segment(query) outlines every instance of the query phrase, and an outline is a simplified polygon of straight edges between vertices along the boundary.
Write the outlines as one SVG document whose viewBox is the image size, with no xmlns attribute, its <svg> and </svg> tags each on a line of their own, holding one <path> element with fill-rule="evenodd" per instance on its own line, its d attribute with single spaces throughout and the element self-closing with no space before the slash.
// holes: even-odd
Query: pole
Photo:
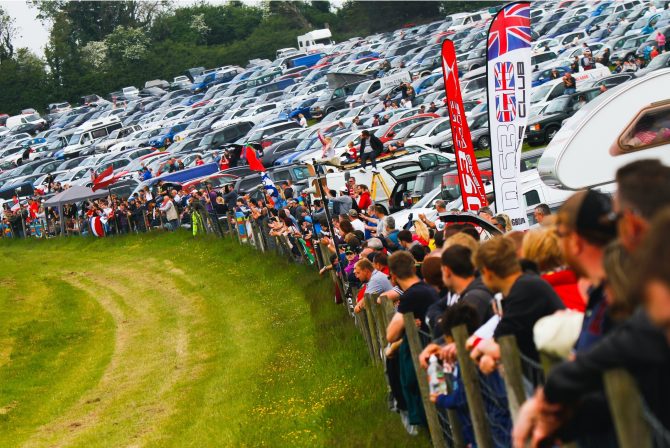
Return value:
<svg viewBox="0 0 670 448">
<path fill-rule="evenodd" d="M 119 235 L 118 222 L 117 218 L 117 214 L 114 207 L 114 202 L 112 196 L 112 189 L 111 184 L 108 189 L 109 195 L 110 207 L 112 211 L 114 214 L 114 223 L 116 235 Z"/>
<path fill-rule="evenodd" d="M 219 217 L 215 206 L 211 201 L 210 190 L 209 186 L 206 182 L 205 186 L 206 190 L 212 209 L 215 218 L 216 224 L 216 226 L 221 237 L 222 238 L 224 237 L 222 228 L 219 221 Z"/>
<path fill-rule="evenodd" d="M 338 265 L 339 263 L 339 250 L 336 240 L 334 236 L 334 228 L 332 222 L 331 216 L 328 207 L 327 200 L 321 180 L 321 176 L 318 169 L 314 170 L 316 171 L 317 184 L 319 188 L 321 197 L 324 205 L 324 209 L 327 221 L 329 232 L 334 245 L 336 254 L 338 257 Z M 318 168 L 318 165 L 315 159 L 313 159 L 313 163 L 316 168 Z"/>
</svg>

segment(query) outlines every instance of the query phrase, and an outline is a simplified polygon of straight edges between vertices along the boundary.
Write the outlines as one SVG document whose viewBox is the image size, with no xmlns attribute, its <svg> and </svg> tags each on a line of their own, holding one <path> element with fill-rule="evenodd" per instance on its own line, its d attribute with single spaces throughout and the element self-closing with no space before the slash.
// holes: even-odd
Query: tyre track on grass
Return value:
<svg viewBox="0 0 670 448">
<path fill-rule="evenodd" d="M 111 267 L 102 272 L 71 273 L 63 279 L 97 300 L 115 321 L 115 342 L 112 357 L 98 384 L 87 392 L 72 406 L 64 411 L 59 418 L 41 427 L 23 446 L 62 446 L 96 444 L 115 446 L 138 446 L 161 438 L 160 427 L 174 413 L 179 395 L 178 389 L 199 376 L 198 360 L 205 358 L 206 354 L 193 352 L 190 342 L 198 335 L 193 333 L 204 319 L 203 310 L 192 294 L 182 291 L 172 277 L 183 277 L 179 273 L 155 260 L 144 260 L 142 264 Z M 102 427 L 108 428 L 107 434 L 100 431 Z M 152 276 L 157 281 L 147 282 Z M 109 431 L 110 420 L 114 429 Z M 161 276 L 161 272 L 173 271 Z M 189 284 L 185 275 L 183 281 Z"/>
</svg>

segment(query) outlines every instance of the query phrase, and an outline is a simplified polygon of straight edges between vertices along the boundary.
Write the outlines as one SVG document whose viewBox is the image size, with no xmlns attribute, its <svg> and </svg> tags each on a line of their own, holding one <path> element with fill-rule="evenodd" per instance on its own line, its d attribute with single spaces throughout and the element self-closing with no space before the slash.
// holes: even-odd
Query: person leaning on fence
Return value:
<svg viewBox="0 0 670 448">
<path fill-rule="evenodd" d="M 365 293 L 372 294 L 382 294 L 392 289 L 393 287 L 386 274 L 376 269 L 372 263 L 366 258 L 364 258 L 357 261 L 354 268 L 354 273 L 360 282 L 365 285 Z M 364 301 L 361 301 L 356 304 L 354 311 L 358 313 L 365 308 Z"/>
<path fill-rule="evenodd" d="M 533 327 L 540 318 L 551 314 L 565 307 L 558 296 L 548 283 L 536 275 L 522 272 L 520 263 L 516 256 L 516 245 L 508 239 L 498 236 L 483 243 L 474 256 L 475 265 L 480 272 L 483 283 L 494 293 L 500 293 L 502 297 L 502 316 L 493 334 L 494 340 L 484 340 L 476 339 L 471 355 L 475 360 L 480 362 L 480 369 L 485 373 L 491 373 L 499 359 L 499 348 L 494 339 L 507 335 L 515 335 L 521 354 L 536 362 L 540 360 L 533 338 Z"/>
<path fill-rule="evenodd" d="M 400 376 L 404 397 L 407 403 L 409 422 L 413 425 L 425 425 L 426 421 L 411 354 L 404 330 L 404 314 L 409 312 L 413 313 L 419 327 L 422 331 L 427 332 L 428 328 L 424 323 L 428 307 L 438 300 L 437 291 L 425 283 L 417 276 L 415 259 L 406 251 L 399 251 L 389 256 L 389 266 L 392 283 L 396 284 L 402 291 L 397 310 L 389 324 L 386 331 L 387 342 L 393 343 L 402 340 L 398 352 L 400 367 Z"/>
<path fill-rule="evenodd" d="M 577 351 L 574 362 L 566 363 L 554 368 L 548 377 L 544 391 L 540 391 L 523 406 L 523 418 L 515 432 L 515 437 L 520 440 L 528 436 L 529 431 L 538 431 L 537 439 L 551 437 L 558 425 L 547 430 L 543 421 L 545 409 L 564 410 L 577 391 L 600 389 L 600 378 L 605 370 L 622 366 L 632 373 L 650 407 L 655 408 L 657 415 L 664 412 L 665 424 L 668 428 L 667 399 L 658 394 L 668 390 L 664 386 L 659 389 L 655 378 L 668 378 L 668 372 L 659 362 L 665 348 L 658 345 L 653 350 L 653 327 L 648 320 L 658 309 L 639 310 L 627 320 L 587 348 Z M 619 242 L 633 258 L 627 275 L 637 272 L 638 276 L 647 275 L 629 289 L 627 304 L 615 303 L 622 297 L 609 297 L 618 318 L 622 315 L 621 310 L 632 309 L 640 300 L 646 280 L 654 276 L 647 276 L 656 269 L 656 262 L 660 266 L 665 258 L 659 256 L 667 245 L 667 223 L 670 219 L 667 209 L 670 204 L 670 186 L 667 180 L 670 176 L 670 167 L 665 166 L 657 160 L 640 160 L 624 166 L 616 172 L 617 189 L 613 211 L 609 215 L 611 222 L 616 224 Z M 578 424 L 572 430 L 573 435 L 590 438 L 612 430 L 607 407 L 596 414 L 602 417 L 586 428 Z M 662 219 L 659 215 L 657 233 L 647 236 L 648 230 L 659 210 L 663 210 Z M 654 242 L 644 247 L 650 251 L 637 262 L 635 258 L 644 239 Z M 603 259 L 608 272 L 614 272 L 610 260 Z M 585 405 L 580 406 L 582 414 L 594 413 Z M 670 276 L 666 270 L 665 277 L 658 275 L 658 280 L 667 282 Z M 604 402 L 597 394 L 589 403 Z M 540 424 L 540 429 L 535 429 L 531 420 Z M 597 221 L 602 225 L 608 224 L 602 217 Z"/>
<path fill-rule="evenodd" d="M 498 372 L 494 372 L 490 375 L 479 376 L 487 420 L 491 429 L 494 446 L 498 448 L 506 448 L 510 446 L 512 422 L 508 409 L 508 404 L 504 381 Z M 466 446 L 477 446 L 470 417 L 465 392 L 465 388 L 458 363 L 456 362 L 448 368 L 452 371 L 452 384 L 453 390 L 446 394 L 432 393 L 430 398 L 439 408 L 456 410 Z M 444 335 L 446 343 L 453 343 L 452 329 L 464 324 L 470 334 L 475 332 L 480 325 L 479 312 L 471 305 L 464 302 L 459 302 L 448 308 L 441 317 L 440 322 L 441 331 Z"/>
<path fill-rule="evenodd" d="M 670 388 L 666 385 L 670 374 L 670 264 L 667 257 L 658 256 L 670 252 L 670 239 L 666 231 L 670 226 L 670 208 L 664 208 L 652 221 L 644 239 L 634 256 L 633 285 L 629 293 L 632 301 L 636 301 L 642 305 L 630 318 L 587 350 L 577 354 L 574 360 L 555 366 L 548 376 L 545 386 L 523 404 L 513 431 L 514 446 L 518 448 L 525 447 L 528 439 L 532 439 L 532 447 L 558 439 L 569 441 L 576 437 L 589 437 L 611 427 L 611 422 L 605 418 L 609 413 L 603 394 L 603 374 L 608 370 L 623 368 L 632 375 L 648 411 L 644 418 L 648 421 L 652 418 L 659 423 L 652 428 L 658 432 L 659 426 L 670 429 Z"/>
</svg>

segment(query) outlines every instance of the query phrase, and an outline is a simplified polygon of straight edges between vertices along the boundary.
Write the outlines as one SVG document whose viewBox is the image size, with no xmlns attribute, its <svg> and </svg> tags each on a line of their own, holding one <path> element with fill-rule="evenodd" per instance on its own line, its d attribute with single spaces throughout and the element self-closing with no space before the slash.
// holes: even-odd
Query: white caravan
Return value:
<svg viewBox="0 0 670 448">
<path fill-rule="evenodd" d="M 606 191 L 614 190 L 614 179 L 617 169 L 633 161 L 643 159 L 657 159 L 670 166 L 670 91 L 666 88 L 670 83 L 670 68 L 654 71 L 643 77 L 620 85 L 602 94 L 587 104 L 567 120 L 543 153 L 538 166 L 543 181 L 550 186 L 571 190 L 599 187 Z"/>
</svg>

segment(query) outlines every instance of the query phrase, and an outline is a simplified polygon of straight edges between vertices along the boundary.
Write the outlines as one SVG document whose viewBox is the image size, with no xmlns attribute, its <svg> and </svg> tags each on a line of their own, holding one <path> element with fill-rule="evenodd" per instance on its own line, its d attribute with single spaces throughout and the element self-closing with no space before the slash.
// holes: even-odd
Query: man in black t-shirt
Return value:
<svg viewBox="0 0 670 448">
<path fill-rule="evenodd" d="M 537 275 L 529 274 L 524 274 L 516 255 L 516 244 L 508 238 L 497 237 L 487 241 L 481 245 L 475 256 L 476 267 L 480 270 L 483 282 L 493 293 L 502 293 L 502 317 L 494 333 L 494 339 L 508 335 L 514 335 L 520 350 L 522 354 L 534 360 L 539 361 L 539 356 L 533 340 L 533 327 L 540 318 L 551 314 L 565 307 L 558 296 L 551 286 Z M 480 347 L 473 352 L 473 357 L 477 358 L 482 352 L 495 353 L 494 347 L 495 342 L 487 341 L 487 350 Z M 480 367 L 484 373 L 489 373 L 491 360 L 487 359 L 480 363 Z"/>
<path fill-rule="evenodd" d="M 433 331 L 433 336 L 438 337 L 442 335 L 442 331 L 440 323 L 442 315 L 450 303 L 458 301 L 471 305 L 477 312 L 479 322 L 486 323 L 493 315 L 492 303 L 493 297 L 491 292 L 483 283 L 481 279 L 475 276 L 475 269 L 471 260 L 472 250 L 462 245 L 454 245 L 444 250 L 441 256 L 442 274 L 443 283 L 454 296 L 444 297 L 434 304 L 429 311 L 429 324 Z"/>
<path fill-rule="evenodd" d="M 404 314 L 412 311 L 416 320 L 420 322 L 422 331 L 428 331 L 425 321 L 427 310 L 438 298 L 436 289 L 423 282 L 416 274 L 416 261 L 408 251 L 399 251 L 394 253 L 388 258 L 388 262 L 392 283 L 396 285 L 403 291 L 396 312 L 387 328 L 387 340 L 393 344 L 403 339 L 398 349 L 398 374 L 404 400 L 407 407 L 407 419 L 411 425 L 426 425 L 426 420 L 408 341 L 405 335 Z"/>
<path fill-rule="evenodd" d="M 409 252 L 405 251 L 399 251 L 392 254 L 388 260 L 389 268 L 392 282 L 400 287 L 403 291 L 396 313 L 389 324 L 387 330 L 387 341 L 394 342 L 400 339 L 404 333 L 404 325 L 403 314 L 410 312 L 414 313 L 415 319 L 420 320 L 422 329 L 427 332 L 428 330 L 424 322 L 428 308 L 439 299 L 436 290 L 422 281 L 416 274 L 415 260 Z"/>
</svg>

